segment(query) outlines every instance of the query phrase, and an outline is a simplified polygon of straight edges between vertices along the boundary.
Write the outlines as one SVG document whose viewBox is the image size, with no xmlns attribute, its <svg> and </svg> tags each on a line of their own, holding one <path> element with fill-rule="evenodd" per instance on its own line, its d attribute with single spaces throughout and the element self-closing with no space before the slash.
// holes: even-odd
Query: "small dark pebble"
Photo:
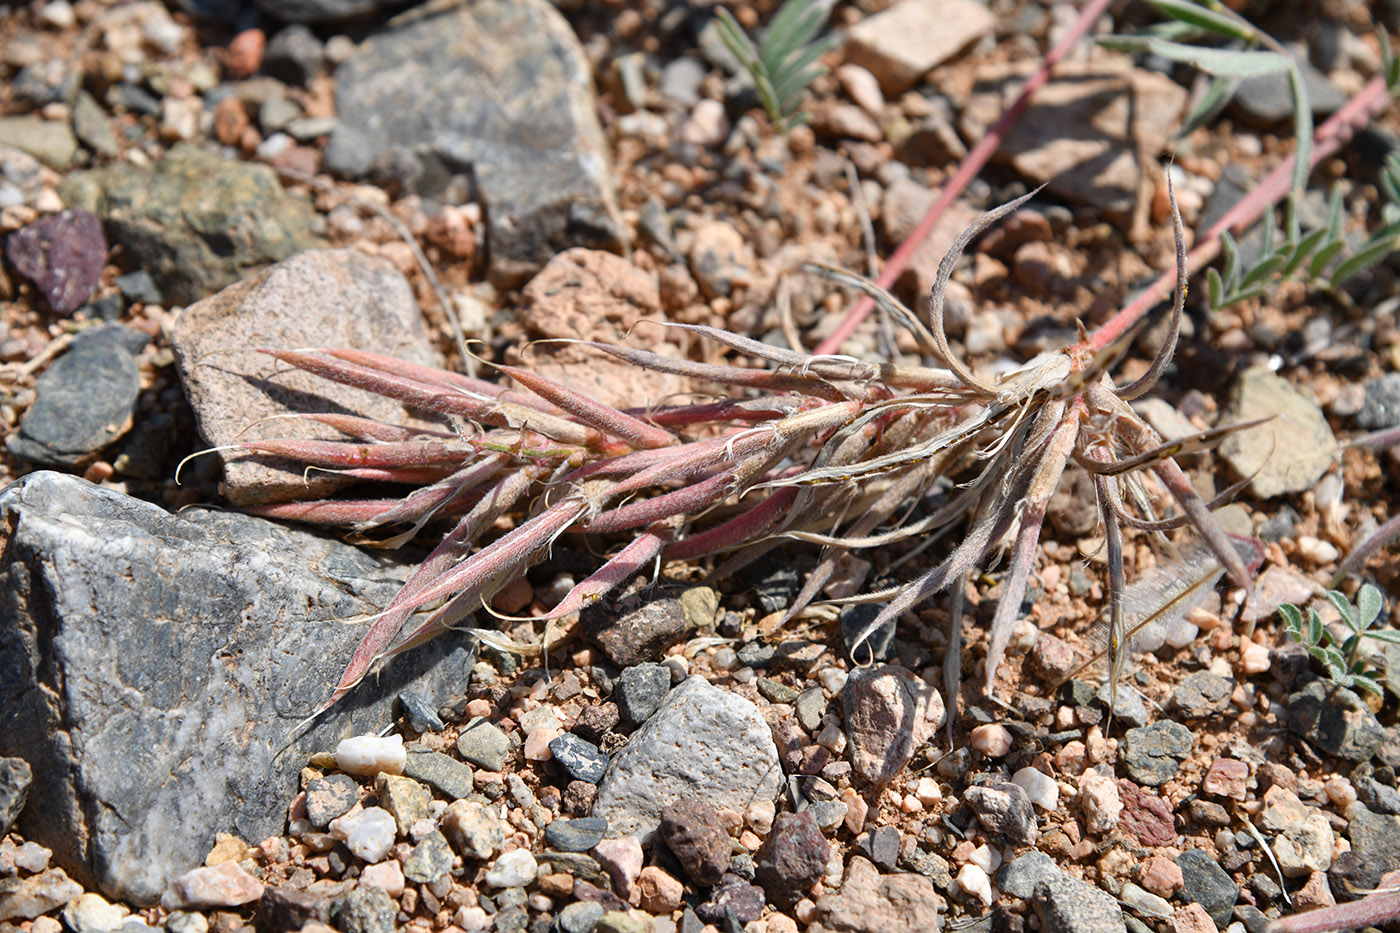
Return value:
<svg viewBox="0 0 1400 933">
<path fill-rule="evenodd" d="M 569 774 L 572 778 L 596 784 L 601 781 L 607 770 L 610 759 L 598 749 L 596 745 L 572 733 L 566 733 L 550 741 L 549 748 L 555 759 Z"/>
<path fill-rule="evenodd" d="M 1184 903 L 1199 903 L 1222 930 L 1228 924 L 1239 895 L 1239 888 L 1220 865 L 1205 850 L 1196 849 L 1185 852 L 1176 859 L 1185 882 L 1178 895 Z"/>
<path fill-rule="evenodd" d="M 443 730 L 446 726 L 436 710 L 419 694 L 411 689 L 399 692 L 398 698 L 413 730 L 419 733 L 435 732 Z"/>
<path fill-rule="evenodd" d="M 670 669 L 660 664 L 642 663 L 625 669 L 619 679 L 616 695 L 619 711 L 631 724 L 638 725 L 646 721 L 662 703 L 671 687 Z"/>
<path fill-rule="evenodd" d="M 605 836 L 608 826 L 606 819 L 602 817 L 582 817 L 575 819 L 557 819 L 550 822 L 545 828 L 545 840 L 548 845 L 565 852 L 585 852 L 597 845 Z"/>
</svg>

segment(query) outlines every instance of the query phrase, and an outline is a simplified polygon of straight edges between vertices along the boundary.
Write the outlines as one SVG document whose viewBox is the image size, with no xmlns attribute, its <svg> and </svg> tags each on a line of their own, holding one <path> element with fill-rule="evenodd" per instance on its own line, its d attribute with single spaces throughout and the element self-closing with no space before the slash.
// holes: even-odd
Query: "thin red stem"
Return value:
<svg viewBox="0 0 1400 933">
<path fill-rule="evenodd" d="M 1026 82 L 1014 103 L 1008 108 L 963 161 L 954 175 L 943 187 L 938 197 L 911 234 L 903 241 L 890 258 L 876 282 L 879 287 L 889 290 L 903 272 L 915 252 L 931 233 L 947 209 L 977 175 L 999 147 L 1005 135 L 1027 107 L 1031 96 L 1049 81 L 1051 70 L 1089 30 L 1110 4 L 1112 0 L 1090 0 L 1081 11 L 1072 28 L 1044 57 L 1038 69 Z M 834 353 L 865 319 L 875 305 L 870 297 L 862 296 L 853 309 L 832 334 L 822 341 L 814 352 L 819 355 Z"/>
</svg>

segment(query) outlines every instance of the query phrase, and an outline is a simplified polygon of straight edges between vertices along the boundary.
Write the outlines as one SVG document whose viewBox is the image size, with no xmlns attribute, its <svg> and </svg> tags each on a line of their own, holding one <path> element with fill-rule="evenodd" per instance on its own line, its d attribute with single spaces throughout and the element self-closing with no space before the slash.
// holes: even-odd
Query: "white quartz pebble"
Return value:
<svg viewBox="0 0 1400 933">
<path fill-rule="evenodd" d="M 537 861 L 527 849 L 515 849 L 499 856 L 485 875 L 485 879 L 488 884 L 496 888 L 522 887 L 530 884 L 536 879 L 538 871 Z"/>
<path fill-rule="evenodd" d="M 363 735 L 344 739 L 338 744 L 334 754 L 337 768 L 350 775 L 374 776 L 381 772 L 396 775 L 402 774 L 407 758 L 402 736 L 394 735 L 383 737 L 372 735 Z"/>
<path fill-rule="evenodd" d="M 377 863 L 387 855 L 393 846 L 397 830 L 396 821 L 389 812 L 379 807 L 370 807 L 359 811 L 353 811 L 331 821 L 329 827 L 331 836 L 340 841 L 357 857 L 368 863 Z"/>
<path fill-rule="evenodd" d="M 1027 766 L 1017 771 L 1012 778 L 1012 782 L 1024 790 L 1032 803 L 1043 810 L 1052 811 L 1058 807 L 1059 788 L 1055 781 L 1036 768 Z"/>
<path fill-rule="evenodd" d="M 956 877 L 956 883 L 961 892 L 979 901 L 983 907 L 990 907 L 993 901 L 990 879 L 987 872 L 979 866 L 973 863 L 968 863 L 961 868 Z"/>
</svg>

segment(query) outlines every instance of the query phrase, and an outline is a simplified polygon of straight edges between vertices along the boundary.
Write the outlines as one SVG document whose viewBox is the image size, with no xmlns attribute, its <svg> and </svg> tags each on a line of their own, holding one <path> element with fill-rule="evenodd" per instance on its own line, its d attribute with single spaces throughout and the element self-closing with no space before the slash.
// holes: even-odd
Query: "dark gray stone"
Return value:
<svg viewBox="0 0 1400 933">
<path fill-rule="evenodd" d="M 1392 372 L 1370 380 L 1365 384 L 1362 408 L 1355 416 L 1358 426 L 1367 430 L 1379 430 L 1400 425 L 1400 373 Z"/>
<path fill-rule="evenodd" d="M 433 884 L 448 874 L 453 866 L 454 854 L 444 835 L 435 829 L 416 844 L 403 864 L 404 876 L 410 880 L 424 884 Z"/>
<path fill-rule="evenodd" d="M 17 822 L 20 833 L 54 850 L 54 860 L 82 883 L 138 905 L 154 902 L 175 876 L 202 863 L 219 831 L 257 840 L 283 831 L 287 801 L 296 794 L 296 761 L 390 722 L 395 694 L 413 682 L 441 694 L 463 680 L 466 648 L 455 635 L 395 658 L 293 740 L 293 728 L 323 702 L 370 623 L 344 621 L 376 612 L 394 595 L 409 570 L 325 537 L 244 515 L 193 508 L 174 516 L 151 504 L 63 475 L 40 471 L 0 490 L 0 525 L 9 531 L 0 560 L 0 755 L 24 754 L 35 772 L 30 804 Z"/>
<path fill-rule="evenodd" d="M 450 800 L 460 799 L 470 794 L 474 787 L 474 776 L 470 767 L 442 753 L 416 745 L 409 745 L 404 775 L 434 787 Z"/>
<path fill-rule="evenodd" d="M 269 41 L 263 56 L 262 71 L 290 85 L 305 87 L 320 71 L 324 58 L 324 49 L 322 43 L 308 27 L 300 23 L 293 23 L 276 32 Z"/>
<path fill-rule="evenodd" d="M 362 884 L 343 897 L 335 901 L 331 910 L 331 919 L 334 926 L 343 933 L 394 933 L 397 904 L 382 888 Z"/>
<path fill-rule="evenodd" d="M 1171 706 L 1187 718 L 1201 718 L 1222 712 L 1228 707 L 1234 687 L 1233 680 L 1205 671 L 1199 671 L 1186 676 L 1173 691 L 1169 700 Z"/>
<path fill-rule="evenodd" d="M 0 758 L 0 838 L 8 834 L 24 808 L 33 777 L 30 766 L 23 758 Z"/>
<path fill-rule="evenodd" d="M 1231 100 L 1231 110 L 1254 123 L 1272 124 L 1291 119 L 1295 109 L 1289 78 L 1286 72 L 1241 79 Z M 1313 116 L 1328 116 L 1346 103 L 1346 95 L 1303 56 L 1297 56 Z"/>
<path fill-rule="evenodd" d="M 344 814 L 359 801 L 359 785 L 350 775 L 332 773 L 312 780 L 306 785 L 306 803 L 308 820 L 314 828 L 324 830 L 332 820 Z"/>
<path fill-rule="evenodd" d="M 1048 881 L 1064 874 L 1050 856 L 1038 851 L 1031 851 L 1012 860 L 1003 867 L 996 877 L 996 882 L 1001 891 L 1026 900 L 1033 896 L 1038 885 L 1043 881 Z"/>
<path fill-rule="evenodd" d="M 257 905 L 256 917 L 258 929 L 286 933 L 299 930 L 308 923 L 315 922 L 324 924 L 329 922 L 333 896 L 325 893 L 287 887 L 267 886 Z M 167 932 L 171 928 L 167 922 Z M 206 921 L 204 929 L 209 928 Z"/>
<path fill-rule="evenodd" d="M 893 620 L 871 633 L 864 641 L 857 644 L 857 640 L 885 607 L 885 603 L 873 604 L 868 603 L 848 606 L 843 608 L 839 616 L 842 641 L 849 656 L 861 664 L 888 659 L 896 628 Z"/>
<path fill-rule="evenodd" d="M 86 303 L 99 283 L 108 250 L 101 224 L 92 212 L 81 208 L 62 211 L 39 219 L 10 234 L 5 241 L 6 256 L 18 272 L 33 283 L 55 313 L 68 316 Z"/>
<path fill-rule="evenodd" d="M 398 698 L 411 727 L 418 733 L 436 732 L 445 729 L 445 725 L 436 708 L 419 694 L 413 691 L 402 691 Z"/>
<path fill-rule="evenodd" d="M 1035 909 L 1040 919 L 1044 933 L 1121 933 L 1126 929 L 1121 908 L 1116 899 L 1093 885 L 1061 873 L 1037 883 L 1035 891 Z"/>
<path fill-rule="evenodd" d="M 1185 903 L 1199 903 L 1207 912 L 1222 930 L 1229 922 L 1239 894 L 1239 888 L 1221 866 L 1206 851 L 1194 849 L 1183 853 L 1176 861 L 1182 872 L 1184 883 L 1177 896 Z"/>
<path fill-rule="evenodd" d="M 632 666 L 623 671 L 616 688 L 615 697 L 621 715 L 632 724 L 641 724 L 651 717 L 664 700 L 671 687 L 670 669 L 655 663 L 645 663 Z"/>
<path fill-rule="evenodd" d="M 596 115 L 590 65 L 566 20 L 546 0 L 487 0 L 470 4 L 424 7 L 397 18 L 389 28 L 376 32 L 335 72 L 339 125 L 331 137 L 326 158 L 340 171 L 367 164 L 425 195 L 439 195 L 452 173 L 470 170 L 486 208 L 492 276 L 497 282 L 519 284 L 556 254 L 573 246 L 619 250 L 623 239 L 609 176 L 607 149 Z M 350 165 L 342 157 L 353 153 L 358 164 Z"/>
<path fill-rule="evenodd" d="M 1109 684 L 1103 684 L 1096 695 L 1097 700 L 1107 709 L 1112 703 L 1114 720 L 1130 727 L 1138 727 L 1148 724 L 1149 714 L 1145 701 L 1141 693 L 1126 684 L 1119 684 L 1115 698 Z"/>
<path fill-rule="evenodd" d="M 1349 807 L 1346 814 L 1349 821 L 1347 832 L 1352 850 L 1338 855 L 1328 873 L 1331 888 L 1340 899 L 1352 899 L 1356 893 L 1376 888 L 1382 876 L 1391 871 L 1400 870 L 1400 816 L 1376 813 L 1357 803 Z"/>
<path fill-rule="evenodd" d="M 467 723 L 458 736 L 457 749 L 464 759 L 489 771 L 499 772 L 503 769 L 511 749 L 509 737 L 499 728 L 482 718 L 476 718 Z"/>
<path fill-rule="evenodd" d="M 1307 740 L 1319 749 L 1329 754 L 1357 762 L 1367 761 L 1385 741 L 1386 732 L 1367 705 L 1353 691 L 1315 679 L 1289 697 L 1289 731 Z"/>
<path fill-rule="evenodd" d="M 896 870 L 900 850 L 901 838 L 898 829 L 892 826 L 884 826 L 865 832 L 861 837 L 858 843 L 869 859 L 884 873 L 890 873 Z"/>
<path fill-rule="evenodd" d="M 79 333 L 68 351 L 58 358 L 35 382 L 35 400 L 20 422 L 19 431 L 6 441 L 13 454 L 45 465 L 74 466 L 119 438 L 128 429 L 141 386 L 135 353 L 150 338 L 124 325 L 107 325 Z"/>
<path fill-rule="evenodd" d="M 599 817 L 584 817 L 575 819 L 554 819 L 545 828 L 545 840 L 548 845 L 565 852 L 585 852 L 597 845 L 605 837 L 608 827 L 606 819 Z"/>
<path fill-rule="evenodd" d="M 596 745 L 572 733 L 566 733 L 548 743 L 555 760 L 574 778 L 596 784 L 602 780 L 610 760 L 608 756 L 599 750 Z"/>
<path fill-rule="evenodd" d="M 1120 754 L 1131 779 L 1141 785 L 1160 786 L 1176 774 L 1185 758 L 1189 755 L 1193 742 L 1193 734 L 1187 727 L 1169 720 L 1163 720 L 1148 726 L 1128 730 L 1125 734 Z"/>
<path fill-rule="evenodd" d="M 257 6 L 270 16 L 283 21 L 301 23 L 335 22 L 382 13 L 404 5 L 411 0 L 254 0 Z M 218 6 L 223 7 L 225 2 L 219 2 Z"/>
<path fill-rule="evenodd" d="M 97 170 L 71 174 L 59 189 L 66 203 L 85 208 L 103 219 L 109 238 L 126 249 L 129 263 L 152 274 L 166 300 L 186 306 L 264 266 L 321 244 L 310 230 L 312 211 L 306 200 L 285 193 L 274 170 L 264 166 L 224 158 L 189 144 L 173 146 L 153 167 L 141 168 L 123 160 Z"/>
<path fill-rule="evenodd" d="M 585 608 L 580 615 L 580 626 L 585 638 L 599 647 L 613 664 L 624 669 L 645 662 L 658 661 L 666 649 L 682 640 L 692 627 L 680 599 L 658 595 L 639 583 L 634 583 L 620 596 L 604 599 Z"/>
</svg>

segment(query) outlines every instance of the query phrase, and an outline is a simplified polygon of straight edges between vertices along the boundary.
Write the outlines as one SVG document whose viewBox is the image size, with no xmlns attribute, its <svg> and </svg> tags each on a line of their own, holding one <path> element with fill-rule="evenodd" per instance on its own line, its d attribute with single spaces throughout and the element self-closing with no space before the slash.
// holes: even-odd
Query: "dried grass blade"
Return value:
<svg viewBox="0 0 1400 933">
<path fill-rule="evenodd" d="M 636 447 L 651 449 L 675 445 L 678 439 L 669 432 L 610 407 L 566 387 L 517 367 L 501 366 L 501 370 L 523 386 L 584 423 L 604 433 L 627 442 Z"/>
</svg>

